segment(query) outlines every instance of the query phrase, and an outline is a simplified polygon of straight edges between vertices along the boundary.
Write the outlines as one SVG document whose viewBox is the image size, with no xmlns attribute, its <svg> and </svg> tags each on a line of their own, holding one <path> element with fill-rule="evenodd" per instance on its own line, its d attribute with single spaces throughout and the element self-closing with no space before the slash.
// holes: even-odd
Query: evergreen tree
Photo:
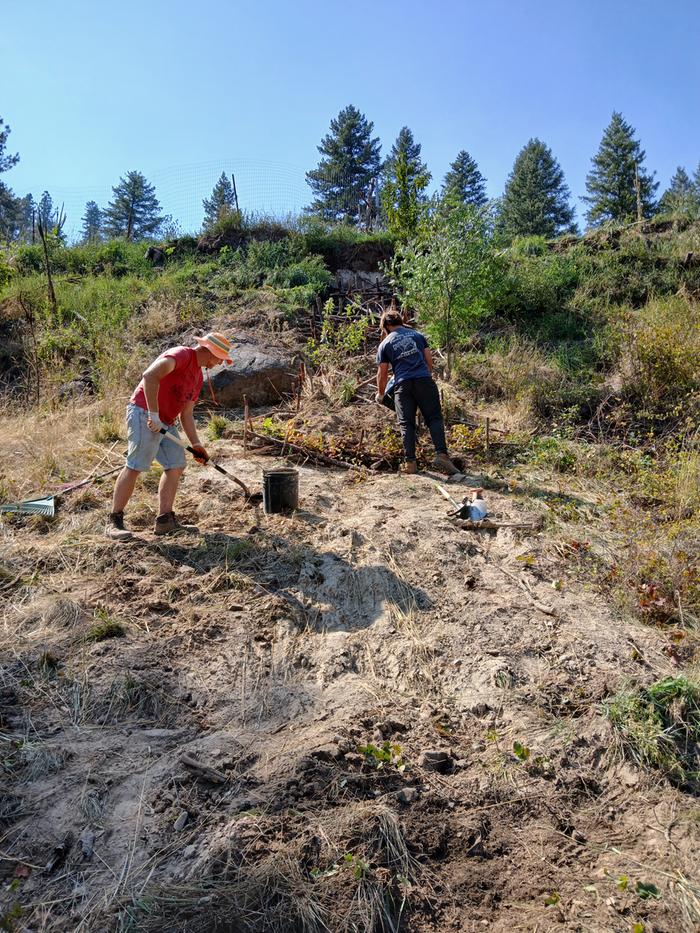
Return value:
<svg viewBox="0 0 700 933">
<path fill-rule="evenodd" d="M 485 179 L 479 170 L 476 162 L 467 151 L 461 150 L 447 172 L 443 182 L 443 196 L 446 201 L 477 207 L 483 207 L 487 202 L 485 186 Z"/>
<path fill-rule="evenodd" d="M 16 198 L 12 190 L 2 182 L 0 182 L 0 237 L 7 243 L 14 241 L 18 236 L 20 209 L 20 200 Z M 17 164 L 19 158 L 18 154 L 10 155 L 5 153 L 8 139 L 11 129 L 0 116 L 0 174 L 7 171 Z"/>
<path fill-rule="evenodd" d="M 164 219 L 160 212 L 160 205 L 156 197 L 154 186 L 148 183 L 144 175 L 136 171 L 129 171 L 113 189 L 113 197 L 104 213 L 104 231 L 110 237 L 120 237 L 134 241 L 157 235 Z"/>
<path fill-rule="evenodd" d="M 671 180 L 669 187 L 664 193 L 659 201 L 658 207 L 660 212 L 681 216 L 696 217 L 700 212 L 700 192 L 683 167 L 679 166 Z"/>
<path fill-rule="evenodd" d="M 356 224 L 371 181 L 378 175 L 380 167 L 380 139 L 372 137 L 373 125 L 356 107 L 350 105 L 345 108 L 331 121 L 330 130 L 317 148 L 322 157 L 316 169 L 306 173 L 307 182 L 316 196 L 314 202 L 305 210 L 328 221 Z"/>
<path fill-rule="evenodd" d="M 51 230 L 55 223 L 56 215 L 52 199 L 48 191 L 44 191 L 39 201 L 37 208 L 37 222 L 40 220 L 47 232 Z"/>
<path fill-rule="evenodd" d="M 415 141 L 412 131 L 405 125 L 400 131 L 382 168 L 382 176 L 384 181 L 396 181 L 397 173 L 397 166 L 400 159 L 402 160 L 408 173 L 409 182 L 413 182 L 417 177 L 426 178 L 429 184 L 431 175 L 421 157 L 421 144 Z"/>
<path fill-rule="evenodd" d="M 643 217 L 650 217 L 655 210 L 654 195 L 659 183 L 654 181 L 654 172 L 650 175 L 643 166 L 645 154 L 639 141 L 634 138 L 635 131 L 619 112 L 613 112 L 611 121 L 604 132 L 598 152 L 592 161 L 592 169 L 586 180 L 587 195 L 582 199 L 590 205 L 586 214 L 589 225 L 593 226 L 609 220 L 620 223 L 632 221 L 638 217 L 638 200 Z"/>
<path fill-rule="evenodd" d="M 700 161 L 697 167 L 693 176 L 693 182 L 697 195 L 700 200 Z"/>
<path fill-rule="evenodd" d="M 7 244 L 16 241 L 19 237 L 19 211 L 20 201 L 14 195 L 13 191 L 6 185 L 0 181 L 0 240 Z"/>
<path fill-rule="evenodd" d="M 102 240 L 102 230 L 103 216 L 101 210 L 95 201 L 91 200 L 86 203 L 85 212 L 83 218 L 82 241 L 85 243 L 94 243 Z"/>
<path fill-rule="evenodd" d="M 233 213 L 236 209 L 236 203 L 232 183 L 227 174 L 223 172 L 214 186 L 210 198 L 203 199 L 204 215 L 203 229 L 207 230 L 219 221 Z"/>
<path fill-rule="evenodd" d="M 535 138 L 530 140 L 518 155 L 508 179 L 502 200 L 498 224 L 500 232 L 509 239 L 517 236 L 538 235 L 551 238 L 566 230 L 572 229 L 574 212 L 569 203 L 570 194 L 561 168 L 547 145 Z"/>
<path fill-rule="evenodd" d="M 5 154 L 8 138 L 11 131 L 10 126 L 5 124 L 3 119 L 0 116 L 0 173 L 4 173 L 16 165 L 19 160 L 19 154 L 9 155 Z"/>
<path fill-rule="evenodd" d="M 381 202 L 387 221 L 388 229 L 404 242 L 409 239 L 416 233 L 421 207 L 421 202 L 425 201 L 424 192 L 430 182 L 430 174 L 425 167 L 420 170 L 415 160 L 409 160 L 408 149 L 399 149 L 395 155 L 390 176 L 386 179 L 381 191 Z"/>
<path fill-rule="evenodd" d="M 32 243 L 36 236 L 36 222 L 37 206 L 31 193 L 23 197 L 18 199 L 18 223 L 17 240 L 23 243 Z"/>
</svg>

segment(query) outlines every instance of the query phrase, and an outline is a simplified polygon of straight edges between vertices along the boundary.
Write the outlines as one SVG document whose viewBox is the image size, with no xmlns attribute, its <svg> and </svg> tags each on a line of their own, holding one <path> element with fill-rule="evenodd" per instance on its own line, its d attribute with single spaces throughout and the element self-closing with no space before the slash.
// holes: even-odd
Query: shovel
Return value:
<svg viewBox="0 0 700 933">
<path fill-rule="evenodd" d="M 243 491 L 247 499 L 251 499 L 251 494 L 247 486 L 239 479 L 221 466 L 213 462 L 207 456 L 206 462 L 219 472 L 227 477 L 238 485 Z M 177 435 L 167 431 L 165 428 L 160 428 L 159 432 L 167 438 L 185 449 L 198 459 L 202 459 L 201 453 L 195 451 L 193 447 Z"/>
</svg>

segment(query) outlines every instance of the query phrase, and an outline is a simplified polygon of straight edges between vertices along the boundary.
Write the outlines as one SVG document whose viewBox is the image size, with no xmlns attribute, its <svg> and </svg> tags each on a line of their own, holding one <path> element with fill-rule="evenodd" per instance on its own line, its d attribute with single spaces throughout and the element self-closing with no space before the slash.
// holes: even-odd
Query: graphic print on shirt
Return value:
<svg viewBox="0 0 700 933">
<path fill-rule="evenodd" d="M 395 361 L 406 358 L 414 354 L 419 354 L 419 350 L 415 340 L 412 336 L 399 333 L 396 333 L 392 341 L 393 357 Z"/>
</svg>

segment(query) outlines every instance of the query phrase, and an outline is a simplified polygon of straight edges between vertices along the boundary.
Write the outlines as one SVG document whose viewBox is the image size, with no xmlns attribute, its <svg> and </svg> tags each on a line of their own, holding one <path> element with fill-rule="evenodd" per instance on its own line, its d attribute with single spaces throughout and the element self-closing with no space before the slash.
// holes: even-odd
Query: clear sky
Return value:
<svg viewBox="0 0 700 933">
<path fill-rule="evenodd" d="M 318 162 L 317 146 L 337 111 L 351 102 L 372 120 L 386 153 L 401 127 L 407 124 L 423 147 L 423 156 L 438 183 L 459 150 L 465 147 L 479 163 L 491 197 L 500 195 L 516 154 L 531 136 L 545 140 L 561 163 L 581 220 L 585 177 L 613 109 L 620 110 L 636 130 L 663 190 L 678 164 L 693 172 L 700 161 L 700 20 L 698 0 L 398 0 L 258 0 L 122 0 L 117 4 L 83 0 L 7 0 L 0 6 L 0 114 L 12 128 L 9 152 L 19 151 L 21 162 L 2 179 L 19 195 L 49 190 L 55 201 L 65 201 L 70 229 L 78 227 L 85 201 L 93 197 L 103 206 L 120 175 L 135 168 L 155 183 L 163 207 L 191 230 L 201 222 L 201 201 L 223 168 L 236 173 L 242 208 L 283 212 L 300 208 L 310 196 L 302 174 Z"/>
</svg>

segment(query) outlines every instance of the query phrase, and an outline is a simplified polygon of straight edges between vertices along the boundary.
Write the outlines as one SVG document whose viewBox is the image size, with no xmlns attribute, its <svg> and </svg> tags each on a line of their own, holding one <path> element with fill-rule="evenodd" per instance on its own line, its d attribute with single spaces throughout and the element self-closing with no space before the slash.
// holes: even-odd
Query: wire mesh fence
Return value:
<svg viewBox="0 0 700 933">
<path fill-rule="evenodd" d="M 232 181 L 240 210 L 245 214 L 289 221 L 304 215 L 315 199 L 303 168 L 281 161 L 229 159 L 169 166 L 142 171 L 148 182 L 153 185 L 163 213 L 172 219 L 170 231 L 185 234 L 195 234 L 201 231 L 204 218 L 203 200 L 211 196 L 215 184 L 223 173 Z M 347 220 L 365 226 L 371 226 L 379 211 L 378 180 L 365 181 L 338 175 L 326 179 L 326 197 L 330 205 L 322 215 L 328 220 Z M 116 178 L 101 186 L 54 186 L 48 190 L 55 207 L 63 205 L 67 219 L 64 230 L 69 242 L 80 239 L 87 202 L 94 201 L 103 210 L 113 197 L 112 187 L 120 181 Z M 38 201 L 43 189 L 38 185 L 33 197 Z"/>
</svg>

